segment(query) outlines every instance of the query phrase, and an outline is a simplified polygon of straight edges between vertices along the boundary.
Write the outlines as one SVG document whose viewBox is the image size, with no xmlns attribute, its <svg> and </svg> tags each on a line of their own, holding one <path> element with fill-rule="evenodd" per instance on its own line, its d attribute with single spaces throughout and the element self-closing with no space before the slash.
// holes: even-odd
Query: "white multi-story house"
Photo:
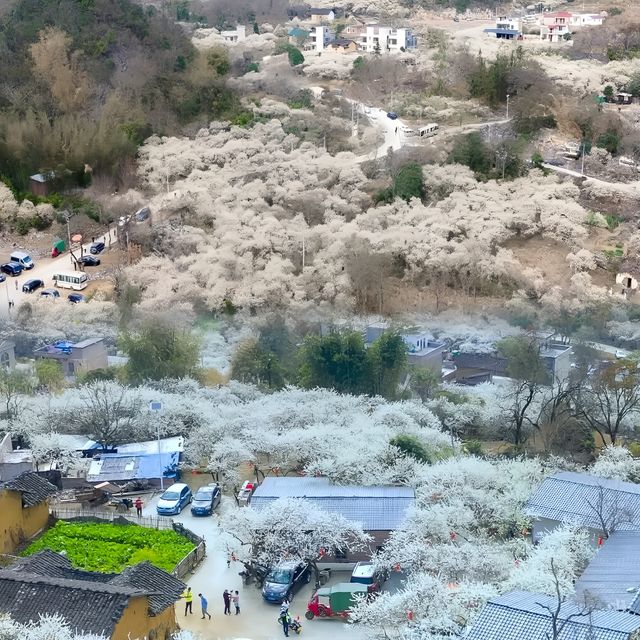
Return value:
<svg viewBox="0 0 640 640">
<path fill-rule="evenodd" d="M 322 52 L 328 45 L 332 38 L 329 28 L 326 26 L 314 26 L 309 31 L 308 39 L 304 44 L 304 50 Z"/>
<path fill-rule="evenodd" d="M 499 39 L 516 39 L 520 37 L 522 33 L 519 19 L 505 16 L 500 16 L 496 18 L 496 24 L 495 28 L 487 28 L 483 31 Z"/>
<path fill-rule="evenodd" d="M 356 35 L 355 39 L 361 50 L 372 53 L 395 53 L 415 48 L 417 45 L 417 39 L 408 28 L 398 28 L 374 24 L 356 28 L 360 33 Z"/>
<path fill-rule="evenodd" d="M 246 26 L 238 25 L 235 30 L 224 30 L 220 31 L 221 37 L 227 42 L 232 43 L 236 43 L 242 41 L 246 39 Z"/>
</svg>

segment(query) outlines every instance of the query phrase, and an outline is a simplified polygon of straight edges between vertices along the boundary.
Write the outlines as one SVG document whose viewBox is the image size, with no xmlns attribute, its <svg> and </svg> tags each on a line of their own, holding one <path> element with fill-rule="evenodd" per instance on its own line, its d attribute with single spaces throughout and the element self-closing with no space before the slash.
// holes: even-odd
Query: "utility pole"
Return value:
<svg viewBox="0 0 640 640">
<path fill-rule="evenodd" d="M 581 175 L 584 176 L 585 156 L 585 150 L 586 146 L 583 138 L 582 149 L 581 169 Z"/>
<path fill-rule="evenodd" d="M 506 118 L 508 121 L 509 117 L 509 106 L 510 94 L 506 94 Z"/>
<path fill-rule="evenodd" d="M 302 240 L 302 269 L 303 271 L 305 266 L 306 250 L 305 240 L 305 236 L 303 233 Z"/>
</svg>

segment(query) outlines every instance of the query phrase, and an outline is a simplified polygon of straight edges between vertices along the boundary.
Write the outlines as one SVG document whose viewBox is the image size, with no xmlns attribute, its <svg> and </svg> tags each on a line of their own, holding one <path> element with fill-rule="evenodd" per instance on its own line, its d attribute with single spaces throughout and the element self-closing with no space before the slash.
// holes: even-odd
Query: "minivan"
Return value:
<svg viewBox="0 0 640 640">
<path fill-rule="evenodd" d="M 28 270 L 32 269 L 35 265 L 30 256 L 26 252 L 20 251 L 14 251 L 10 257 L 10 261 L 20 264 L 23 268 Z"/>
<path fill-rule="evenodd" d="M 387 578 L 386 572 L 378 568 L 371 562 L 358 562 L 355 566 L 352 573 L 350 581 L 352 583 L 359 583 L 367 586 L 370 592 L 376 592 L 380 591 L 383 584 Z"/>
<path fill-rule="evenodd" d="M 186 505 L 190 503 L 192 499 L 192 493 L 188 485 L 181 483 L 175 483 L 161 495 L 156 508 L 158 515 L 178 515 Z"/>
</svg>

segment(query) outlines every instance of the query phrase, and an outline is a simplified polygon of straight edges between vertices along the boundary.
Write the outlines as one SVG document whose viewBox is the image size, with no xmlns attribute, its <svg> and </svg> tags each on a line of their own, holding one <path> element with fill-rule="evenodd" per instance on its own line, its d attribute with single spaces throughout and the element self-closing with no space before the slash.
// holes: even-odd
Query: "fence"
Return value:
<svg viewBox="0 0 640 640">
<path fill-rule="evenodd" d="M 55 506 L 51 508 L 51 515 L 58 519 L 65 520 L 90 521 L 104 521 L 117 524 L 122 524 L 133 523 L 148 528 L 152 528 L 160 530 L 166 530 L 174 528 L 172 519 L 158 516 L 152 517 L 147 516 L 139 517 L 133 514 L 114 512 L 116 511 L 80 510 L 65 508 L 60 508 Z"/>
<path fill-rule="evenodd" d="M 204 539 L 198 536 L 180 523 L 175 522 L 170 518 L 138 516 L 108 511 L 91 511 L 72 509 L 63 509 L 56 507 L 51 507 L 51 515 L 59 520 L 87 522 L 107 522 L 115 524 L 136 524 L 148 528 L 152 528 L 160 530 L 172 530 L 188 539 L 197 546 L 183 558 L 174 569 L 172 574 L 180 579 L 194 570 L 204 557 L 206 553 L 206 547 Z"/>
</svg>

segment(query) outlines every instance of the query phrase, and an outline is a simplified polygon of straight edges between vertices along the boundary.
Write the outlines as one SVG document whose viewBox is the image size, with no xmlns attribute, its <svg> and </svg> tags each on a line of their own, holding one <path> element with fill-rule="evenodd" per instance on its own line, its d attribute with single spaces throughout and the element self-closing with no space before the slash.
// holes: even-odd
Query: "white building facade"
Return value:
<svg viewBox="0 0 640 640">
<path fill-rule="evenodd" d="M 396 53 L 407 50 L 414 49 L 417 45 L 417 39 L 408 28 L 399 28 L 376 25 L 367 25 L 358 38 L 357 42 L 361 50 L 372 53 L 379 52 L 382 54 L 389 53 Z"/>
</svg>

